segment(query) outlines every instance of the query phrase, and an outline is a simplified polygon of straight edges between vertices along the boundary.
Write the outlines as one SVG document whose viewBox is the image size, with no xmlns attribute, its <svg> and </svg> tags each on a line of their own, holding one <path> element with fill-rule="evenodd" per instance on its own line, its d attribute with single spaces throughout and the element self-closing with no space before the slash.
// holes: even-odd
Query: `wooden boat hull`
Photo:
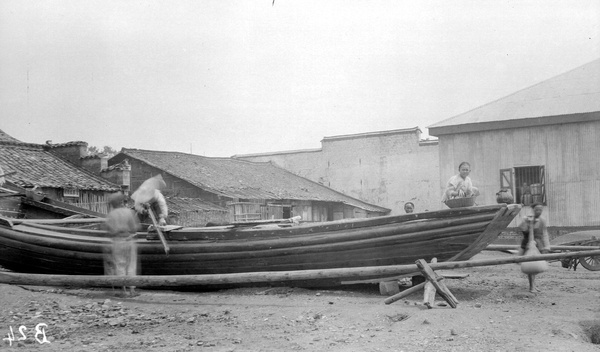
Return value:
<svg viewBox="0 0 600 352">
<path fill-rule="evenodd" d="M 150 233 L 139 233 L 138 244 L 142 275 L 193 275 L 306 270 L 412 264 L 418 259 L 430 260 L 435 257 L 439 262 L 467 260 L 488 246 L 519 212 L 520 205 L 498 205 L 444 210 L 432 212 L 362 219 L 343 220 L 317 224 L 306 224 L 290 227 L 270 226 L 258 228 L 253 227 L 182 228 L 164 232 L 171 250 L 167 256 L 160 241 Z M 11 223 L 0 219 L 0 266 L 13 271 L 25 273 L 99 275 L 103 273 L 103 252 L 110 241 L 102 231 L 63 227 L 32 222 Z M 340 276 L 339 280 L 349 279 Z"/>
</svg>

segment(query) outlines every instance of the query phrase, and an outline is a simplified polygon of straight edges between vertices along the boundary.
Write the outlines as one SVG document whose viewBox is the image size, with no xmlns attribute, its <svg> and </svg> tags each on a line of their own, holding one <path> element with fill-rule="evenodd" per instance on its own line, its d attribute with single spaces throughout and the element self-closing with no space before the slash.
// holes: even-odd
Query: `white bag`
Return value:
<svg viewBox="0 0 600 352">
<path fill-rule="evenodd" d="M 548 263 L 544 260 L 539 261 L 521 262 L 521 271 L 526 274 L 531 275 L 542 273 L 548 269 Z M 530 241 L 527 246 L 524 256 L 532 256 L 541 254 L 538 249 L 535 241 Z"/>
</svg>

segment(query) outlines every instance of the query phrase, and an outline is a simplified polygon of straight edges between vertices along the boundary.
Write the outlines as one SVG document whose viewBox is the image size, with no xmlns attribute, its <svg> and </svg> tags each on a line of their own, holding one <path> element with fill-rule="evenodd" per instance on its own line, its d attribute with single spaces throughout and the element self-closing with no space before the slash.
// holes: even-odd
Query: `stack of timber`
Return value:
<svg viewBox="0 0 600 352">
<path fill-rule="evenodd" d="M 349 220 L 272 227 L 252 226 L 229 226 L 190 228 L 173 226 L 163 227 L 163 233 L 170 249 L 167 256 L 162 242 L 153 233 L 139 232 L 136 236 L 140 255 L 142 275 L 211 275 L 270 272 L 288 272 L 339 268 L 333 276 L 321 277 L 317 274 L 293 284 L 299 286 L 336 285 L 357 277 L 356 271 L 344 269 L 412 264 L 419 259 L 430 260 L 435 257 L 439 262 L 468 260 L 491 244 L 521 210 L 519 205 L 495 204 L 497 205 L 449 209 L 432 212 Z M 74 222 L 88 224 L 95 219 L 64 220 L 71 225 L 65 228 L 58 223 L 0 218 L 0 266 L 13 271 L 27 273 L 83 275 L 101 275 L 103 271 L 103 250 L 111 241 L 102 231 L 72 227 Z M 359 275 L 361 279 L 375 279 L 379 277 L 390 277 L 386 273 L 373 272 L 372 275 Z"/>
</svg>

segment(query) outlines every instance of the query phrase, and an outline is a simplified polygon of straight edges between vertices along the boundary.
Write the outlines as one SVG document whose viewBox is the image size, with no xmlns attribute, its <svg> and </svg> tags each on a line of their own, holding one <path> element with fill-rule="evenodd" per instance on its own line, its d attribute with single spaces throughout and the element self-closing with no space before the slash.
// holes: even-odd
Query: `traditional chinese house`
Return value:
<svg viewBox="0 0 600 352">
<path fill-rule="evenodd" d="M 86 156 L 87 142 L 72 142 L 61 144 L 38 144 L 21 142 L 0 130 L 0 165 L 5 175 L 5 182 L 2 186 L 3 197 L 0 197 L 0 211 L 3 215 L 13 217 L 62 217 L 69 215 L 84 213 L 92 215 L 101 215 L 107 213 L 107 195 L 121 189 L 120 185 L 110 182 L 99 175 L 100 163 L 98 165 L 98 175 L 78 166 L 82 163 L 81 158 Z"/>
<path fill-rule="evenodd" d="M 131 180 L 130 189 L 135 190 L 145 180 L 160 173 L 168 186 L 163 193 L 169 199 L 197 199 L 216 208 L 212 210 L 227 209 L 227 221 L 245 221 L 289 218 L 300 215 L 303 221 L 323 221 L 384 215 L 389 214 L 389 209 L 361 201 L 294 174 L 270 163 L 251 162 L 229 158 L 214 158 L 177 152 L 155 151 L 123 148 L 120 153 L 109 160 L 109 166 L 127 161 L 131 166 Z M 223 221 L 223 217 L 216 217 L 215 222 Z M 212 221 L 208 216 L 204 221 Z"/>
</svg>

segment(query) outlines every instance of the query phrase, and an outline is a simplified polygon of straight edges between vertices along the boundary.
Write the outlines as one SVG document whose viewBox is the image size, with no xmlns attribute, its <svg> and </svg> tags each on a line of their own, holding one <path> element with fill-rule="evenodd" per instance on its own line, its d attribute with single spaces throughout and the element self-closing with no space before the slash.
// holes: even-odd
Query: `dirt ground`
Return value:
<svg viewBox="0 0 600 352">
<path fill-rule="evenodd" d="M 0 334 L 4 336 L 0 350 L 39 351 L 358 351 L 600 351 L 600 345 L 591 342 L 600 338 L 600 272 L 592 272 L 580 267 L 575 271 L 562 268 L 560 262 L 552 262 L 548 271 L 538 276 L 539 286 L 543 293 L 529 294 L 527 280 L 517 264 L 461 269 L 452 272 L 470 274 L 465 279 L 446 280 L 447 285 L 459 302 L 457 309 L 439 305 L 444 302 L 438 295 L 434 309 L 427 309 L 422 303 L 422 291 L 387 306 L 377 284 L 352 285 L 329 289 L 303 289 L 290 287 L 233 289 L 208 292 L 190 292 L 139 290 L 140 295 L 132 298 L 117 297 L 110 289 L 86 289 L 0 285 L 2 301 L 0 308 Z M 474 259 L 482 259 L 510 255 L 498 252 L 483 252 Z M 15 341 L 8 341 L 12 329 Z"/>
</svg>

